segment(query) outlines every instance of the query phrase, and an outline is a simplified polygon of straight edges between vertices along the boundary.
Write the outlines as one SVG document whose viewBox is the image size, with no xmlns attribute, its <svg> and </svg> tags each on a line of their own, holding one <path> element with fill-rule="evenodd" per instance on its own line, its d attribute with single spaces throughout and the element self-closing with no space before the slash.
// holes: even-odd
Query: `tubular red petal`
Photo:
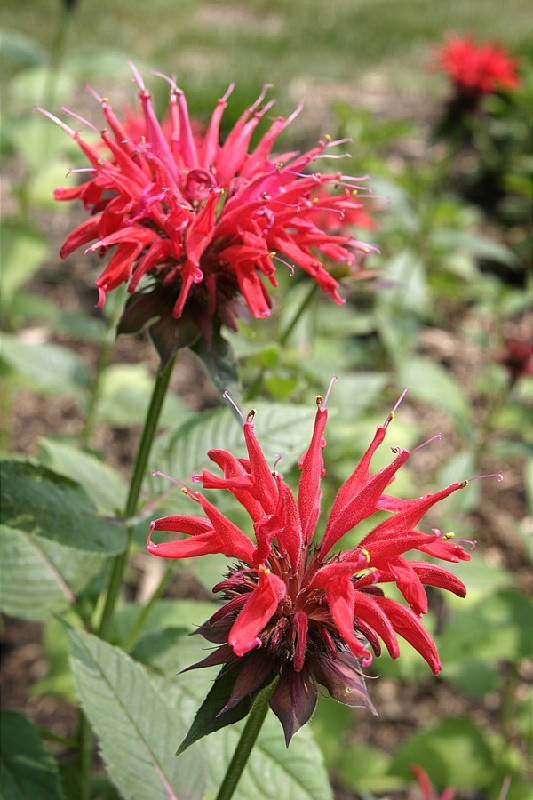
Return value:
<svg viewBox="0 0 533 800">
<path fill-rule="evenodd" d="M 389 484 L 395 473 L 399 468 L 409 458 L 409 451 L 403 449 L 393 462 L 360 486 L 358 490 L 349 498 L 342 508 L 338 508 L 336 512 L 332 512 L 328 521 L 321 546 L 321 556 L 323 559 L 339 539 L 361 521 L 370 516 L 376 511 L 379 500 L 385 487 Z"/>
<path fill-rule="evenodd" d="M 361 619 L 371 626 L 384 642 L 391 658 L 395 659 L 399 656 L 400 652 L 394 629 L 385 613 L 375 601 L 373 597 L 361 591 L 355 591 L 355 626 L 357 627 Z"/>
<path fill-rule="evenodd" d="M 278 492 L 275 479 L 261 449 L 253 429 L 253 417 L 246 420 L 243 427 L 244 436 L 249 456 L 252 476 L 255 486 L 258 499 L 267 514 L 273 515 L 277 507 Z"/>
<path fill-rule="evenodd" d="M 395 631 L 410 643 L 428 663 L 434 674 L 438 674 L 442 668 L 434 643 L 429 635 L 413 612 L 395 601 L 384 597 L 375 597 L 374 601 L 379 605 L 388 617 Z"/>
<path fill-rule="evenodd" d="M 245 606 L 238 616 L 228 636 L 228 642 L 233 648 L 236 655 L 241 656 L 258 645 L 258 635 L 277 609 L 280 601 L 285 595 L 286 591 L 285 583 L 278 577 L 269 571 L 260 571 L 258 586 L 251 593 Z"/>
<path fill-rule="evenodd" d="M 303 538 L 306 543 L 311 540 L 320 512 L 320 504 L 321 494 L 320 485 L 323 468 L 322 450 L 324 445 L 323 436 L 327 419 L 327 409 L 318 404 L 317 408 L 312 439 L 303 461 L 298 491 L 298 509 L 300 516 Z"/>
</svg>

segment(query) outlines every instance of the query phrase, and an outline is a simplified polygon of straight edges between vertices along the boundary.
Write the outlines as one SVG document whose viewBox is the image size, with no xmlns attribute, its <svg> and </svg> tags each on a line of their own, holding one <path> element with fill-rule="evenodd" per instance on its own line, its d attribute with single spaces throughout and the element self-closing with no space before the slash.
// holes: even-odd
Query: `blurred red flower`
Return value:
<svg viewBox="0 0 533 800">
<path fill-rule="evenodd" d="M 417 780 L 421 794 L 423 800 L 452 800 L 455 794 L 455 790 L 451 788 L 445 789 L 440 796 L 436 793 L 426 772 L 419 765 L 412 765 L 410 769 L 415 776 Z M 417 795 L 410 795 L 409 800 L 418 800 Z"/>
<path fill-rule="evenodd" d="M 471 37 L 450 36 L 446 43 L 437 49 L 437 63 L 448 75 L 460 91 L 476 94 L 481 93 L 491 93 L 503 89 L 513 90 L 521 84 L 516 73 L 517 63 L 507 52 L 504 48 L 489 44 L 476 44 Z"/>
<path fill-rule="evenodd" d="M 498 360 L 508 369 L 513 383 L 521 377 L 533 376 L 533 338 L 507 338 L 505 341 L 505 349 Z"/>
<path fill-rule="evenodd" d="M 261 276 L 276 286 L 276 264 L 305 270 L 338 304 L 344 302 L 338 294 L 339 284 L 322 263 L 322 257 L 357 266 L 355 252 L 367 253 L 374 248 L 355 239 L 347 230 L 332 232 L 331 217 L 342 221 L 361 209 L 356 179 L 338 173 L 304 172 L 315 159 L 342 157 L 325 151 L 337 144 L 327 137 L 314 148 L 302 154 L 290 152 L 274 158 L 270 155 L 277 136 L 294 120 L 300 108 L 287 118 L 277 117 L 251 152 L 251 135 L 274 101 L 264 102 L 267 86 L 254 104 L 245 111 L 221 145 L 218 128 L 233 85 L 218 102 L 205 133 L 193 129 L 184 94 L 170 78 L 169 117 L 163 127 L 157 122 L 151 98 L 135 68 L 143 120 L 130 115 L 122 125 L 105 98 L 99 98 L 109 128 L 99 134 L 110 155 L 105 156 L 59 119 L 44 111 L 76 141 L 90 162 L 89 179 L 79 186 L 55 189 L 56 200 L 81 199 L 91 216 L 71 233 L 60 250 L 63 259 L 83 244 L 102 255 L 114 247 L 113 257 L 96 281 L 101 306 L 107 292 L 126 282 L 130 293 L 149 295 L 136 317 L 153 318 L 154 310 L 179 320 L 190 303 L 194 318 L 207 339 L 215 312 L 223 323 L 236 328 L 236 301 L 243 296 L 254 318 L 270 314 L 271 300 Z M 321 218 L 326 212 L 328 221 L 321 225 Z"/>
<path fill-rule="evenodd" d="M 424 584 L 447 589 L 459 596 L 465 596 L 465 585 L 450 572 L 431 562 L 405 559 L 405 554 L 412 550 L 450 562 L 471 559 L 461 545 L 435 530 L 429 535 L 418 528 L 419 521 L 431 507 L 469 482 L 454 483 L 443 490 L 411 500 L 400 500 L 384 493 L 400 466 L 410 458 L 410 451 L 396 448 L 393 462 L 373 475 L 369 469 L 373 455 L 383 441 L 394 411 L 378 429 L 371 444 L 352 474 L 341 487 L 331 509 L 321 542 L 312 542 L 320 513 L 323 437 L 327 416 L 326 402 L 319 396 L 312 440 L 300 463 L 301 473 L 297 501 L 280 473 L 271 471 L 254 433 L 252 411 L 244 422 L 244 435 L 249 458 L 237 458 L 227 451 L 213 450 L 208 455 L 223 471 L 223 478 L 205 470 L 193 479 L 207 489 L 227 489 L 245 507 L 254 525 L 255 543 L 198 491 L 182 490 L 203 509 L 205 516 L 168 516 L 152 523 L 148 537 L 148 551 L 165 558 L 182 558 L 218 553 L 239 561 L 212 590 L 223 594 L 225 603 L 198 631 L 209 641 L 221 646 L 194 667 L 223 664 L 237 672 L 232 694 L 223 710 L 228 710 L 277 675 L 281 676 L 269 704 L 282 722 L 288 744 L 293 733 L 311 717 L 317 700 L 317 684 L 323 684 L 334 698 L 350 706 L 371 706 L 360 668 L 371 664 L 370 648 L 379 655 L 381 637 L 392 659 L 399 656 L 398 634 L 409 642 L 426 660 L 436 675 L 442 667 L 432 639 L 419 621 L 428 609 Z M 393 513 L 369 532 L 354 549 L 331 553 L 340 540 L 361 521 L 382 510 Z M 150 539 L 154 530 L 184 533 L 188 538 L 157 544 Z M 385 596 L 380 584 L 394 583 L 410 607 Z"/>
</svg>

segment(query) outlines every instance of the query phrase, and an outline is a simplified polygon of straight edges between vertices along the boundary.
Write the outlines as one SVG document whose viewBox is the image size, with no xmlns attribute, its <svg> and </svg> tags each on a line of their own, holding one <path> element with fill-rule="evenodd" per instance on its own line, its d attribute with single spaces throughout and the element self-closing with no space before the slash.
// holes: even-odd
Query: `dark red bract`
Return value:
<svg viewBox="0 0 533 800">
<path fill-rule="evenodd" d="M 237 458 L 224 450 L 209 451 L 209 456 L 222 470 L 222 477 L 205 470 L 194 479 L 206 489 L 224 489 L 232 493 L 251 516 L 256 542 L 228 519 L 198 491 L 182 490 L 203 509 L 204 516 L 171 516 L 153 521 L 148 538 L 148 552 L 170 559 L 221 553 L 238 562 L 212 591 L 223 595 L 225 604 L 197 631 L 220 647 L 195 666 L 242 663 L 229 704 L 230 708 L 278 674 L 280 678 L 270 704 L 284 726 L 286 741 L 312 715 L 317 697 L 317 684 L 323 684 L 334 698 L 349 705 L 371 707 L 360 669 L 371 662 L 371 650 L 379 655 L 381 638 L 392 658 L 400 656 L 397 634 L 404 638 L 424 657 L 435 674 L 442 668 L 433 642 L 420 620 L 428 609 L 424 585 L 446 588 L 461 597 L 466 593 L 463 583 L 447 570 L 429 561 L 405 558 L 407 552 L 414 551 L 450 562 L 470 559 L 470 555 L 448 535 L 422 532 L 418 524 L 430 507 L 468 484 L 467 480 L 413 500 L 401 500 L 384 493 L 400 467 L 411 457 L 408 450 L 397 449 L 393 462 L 373 475 L 370 469 L 372 456 L 383 441 L 394 411 L 380 428 L 351 476 L 339 489 L 321 539 L 315 539 L 315 529 L 320 515 L 323 437 L 327 416 L 326 403 L 319 396 L 311 444 L 300 461 L 301 473 L 297 500 L 279 472 L 272 471 L 254 434 L 253 411 L 244 422 L 244 436 L 249 458 Z M 344 535 L 379 510 L 392 512 L 352 549 L 332 552 Z M 157 544 L 150 539 L 154 530 L 183 533 L 188 538 Z M 395 583 L 408 605 L 386 597 L 382 585 Z"/>
</svg>

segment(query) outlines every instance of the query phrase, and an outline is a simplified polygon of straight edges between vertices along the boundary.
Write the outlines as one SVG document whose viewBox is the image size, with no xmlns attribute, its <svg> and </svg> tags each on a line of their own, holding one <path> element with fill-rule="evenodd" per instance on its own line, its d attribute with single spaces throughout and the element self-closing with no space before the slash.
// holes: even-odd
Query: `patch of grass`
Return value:
<svg viewBox="0 0 533 800">
<path fill-rule="evenodd" d="M 392 85 L 399 88 L 421 86 L 428 81 L 427 68 L 431 48 L 447 31 L 469 32 L 480 38 L 496 38 L 517 52 L 525 52 L 533 40 L 533 27 L 530 0 L 469 0 L 448 0 L 445 4 L 430 0 L 252 0 L 237 2 L 196 2 L 192 0 L 151 0 L 150 4 L 124 0 L 79 0 L 69 37 L 69 54 L 78 60 L 78 69 L 88 75 L 97 68 L 103 51 L 116 51 L 161 70 L 177 72 L 185 88 L 193 90 L 200 103 L 214 99 L 224 85 L 235 79 L 248 100 L 266 80 L 275 83 L 278 96 L 286 93 L 290 82 L 305 79 L 312 97 L 312 82 L 353 84 L 367 72 L 383 72 Z M 59 0 L 8 0 L 4 4 L 3 27 L 30 35 L 40 46 L 51 48 L 61 7 Z"/>
</svg>

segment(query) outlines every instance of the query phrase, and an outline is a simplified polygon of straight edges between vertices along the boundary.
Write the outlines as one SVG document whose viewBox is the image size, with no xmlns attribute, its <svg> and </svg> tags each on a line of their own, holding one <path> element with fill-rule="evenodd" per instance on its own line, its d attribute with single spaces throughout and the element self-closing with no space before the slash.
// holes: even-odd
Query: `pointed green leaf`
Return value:
<svg viewBox="0 0 533 800">
<path fill-rule="evenodd" d="M 418 357 L 410 360 L 402 365 L 398 379 L 398 384 L 409 388 L 409 396 L 432 405 L 445 411 L 459 424 L 466 435 L 470 436 L 471 411 L 461 387 L 456 380 L 444 367 L 428 358 Z"/>
<path fill-rule="evenodd" d="M 176 743 L 185 734 L 186 726 L 180 712 L 170 707 L 168 702 L 151 683 L 146 668 L 132 660 L 124 651 L 82 631 L 70 629 L 71 661 L 77 691 L 84 709 L 98 737 L 102 757 L 111 778 L 126 800 L 182 800 L 200 800 L 204 795 L 206 779 L 204 758 L 197 748 L 180 759 L 175 758 Z"/>
<path fill-rule="evenodd" d="M 86 366 L 75 353 L 61 346 L 49 343 L 30 343 L 15 335 L 4 333 L 0 335 L 0 347 L 1 359 L 20 373 L 40 390 L 54 395 L 63 394 L 79 398 L 88 381 L 88 371 Z"/>
<path fill-rule="evenodd" d="M 220 715 L 218 715 L 229 699 L 242 665 L 238 664 L 230 669 L 225 666 L 221 669 L 204 701 L 198 710 L 186 736 L 180 744 L 176 754 L 179 755 L 189 748 L 194 742 L 205 736 L 240 720 L 247 715 L 250 710 L 253 700 L 260 689 L 243 698 L 237 705 Z"/>
<path fill-rule="evenodd" d="M 2 461 L 0 467 L 3 520 L 11 527 L 83 551 L 104 555 L 115 555 L 122 552 L 126 546 L 127 539 L 125 527 L 95 515 L 96 508 L 82 486 L 69 478 L 59 475 L 44 467 L 21 461 Z"/>
<path fill-rule="evenodd" d="M 213 331 L 212 342 L 209 347 L 202 336 L 191 348 L 203 363 L 216 389 L 221 396 L 226 390 L 236 403 L 240 405 L 242 398 L 242 388 L 238 373 L 236 358 L 231 344 L 220 333 L 220 329 Z"/>
<path fill-rule="evenodd" d="M 36 730 L 24 714 L 13 710 L 1 710 L 0 715 L 0 795 L 3 800 L 62 800 L 63 796 L 56 764 L 45 748 Z"/>
<path fill-rule="evenodd" d="M 157 439 L 151 459 L 151 469 L 163 471 L 178 479 L 187 480 L 205 467 L 214 467 L 206 454 L 210 449 L 221 449 L 229 451 L 238 457 L 247 455 L 241 424 L 236 421 L 232 413 L 225 408 L 189 419 L 176 430 L 169 432 Z M 255 431 L 267 459 L 272 465 L 278 454 L 283 456 L 279 469 L 285 474 L 307 448 L 311 439 L 315 409 L 314 405 L 257 404 L 254 422 Z M 161 488 L 160 480 L 156 485 Z"/>
<path fill-rule="evenodd" d="M 118 509 L 122 509 L 125 501 L 127 487 L 122 476 L 95 456 L 81 450 L 73 445 L 42 437 L 39 442 L 40 447 L 39 460 L 42 464 L 60 474 L 75 480 L 82 485 L 90 498 L 96 505 L 99 512 L 104 513 L 113 513 Z"/>
<path fill-rule="evenodd" d="M 47 620 L 55 613 L 63 611 L 73 603 L 75 597 L 102 568 L 107 561 L 107 557 L 67 547 L 39 536 L 30 534 L 2 525 L 0 529 L 0 562 L 2 566 L 2 578 L 0 582 L 0 609 L 10 615 L 31 620 Z"/>
</svg>

